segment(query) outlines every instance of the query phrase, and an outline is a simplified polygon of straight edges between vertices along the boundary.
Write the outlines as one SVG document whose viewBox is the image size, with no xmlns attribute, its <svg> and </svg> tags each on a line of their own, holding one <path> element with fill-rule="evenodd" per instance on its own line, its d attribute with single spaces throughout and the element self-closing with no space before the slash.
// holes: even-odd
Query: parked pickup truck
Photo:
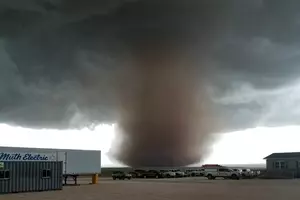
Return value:
<svg viewBox="0 0 300 200">
<path fill-rule="evenodd" d="M 112 176 L 113 180 L 120 179 L 118 180 L 123 180 L 127 179 L 130 180 L 132 177 L 132 175 L 128 173 L 120 171 L 116 171 L 112 173 Z"/>
<path fill-rule="evenodd" d="M 216 179 L 214 178 L 220 177 L 226 179 L 232 179 L 239 180 L 240 178 L 240 173 L 232 170 L 232 169 L 221 167 L 217 167 L 215 168 L 208 168 L 204 169 L 204 176 L 211 180 L 212 179 Z"/>
</svg>

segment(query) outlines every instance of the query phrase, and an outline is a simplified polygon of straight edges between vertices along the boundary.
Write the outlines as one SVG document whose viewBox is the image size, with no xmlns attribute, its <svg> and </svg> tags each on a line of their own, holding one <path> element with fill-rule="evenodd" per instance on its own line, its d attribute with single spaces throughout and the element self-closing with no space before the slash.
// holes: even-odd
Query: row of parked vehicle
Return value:
<svg viewBox="0 0 300 200">
<path fill-rule="evenodd" d="M 260 173 L 259 171 L 255 171 L 248 169 L 240 169 L 234 168 L 234 169 L 219 165 L 202 165 L 200 168 L 196 169 L 178 170 L 180 169 L 162 170 L 144 170 L 138 169 L 131 172 L 116 171 L 112 173 L 112 177 L 114 180 L 119 179 L 121 180 L 135 178 L 169 178 L 190 177 L 194 177 L 199 176 L 206 177 L 209 179 L 221 178 L 230 179 L 235 179 L 237 180 L 241 178 L 253 178 L 259 175 Z"/>
<path fill-rule="evenodd" d="M 122 180 L 126 179 L 137 178 L 169 178 L 182 177 L 186 177 L 186 176 L 185 172 L 178 170 L 135 170 L 131 172 L 128 172 L 116 171 L 112 173 L 112 177 L 114 180 L 118 179 L 122 179 Z"/>
</svg>

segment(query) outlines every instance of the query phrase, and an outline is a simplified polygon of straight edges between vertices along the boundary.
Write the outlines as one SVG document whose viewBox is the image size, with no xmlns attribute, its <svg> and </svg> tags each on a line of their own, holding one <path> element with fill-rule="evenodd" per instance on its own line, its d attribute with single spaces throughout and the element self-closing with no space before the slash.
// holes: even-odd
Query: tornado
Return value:
<svg viewBox="0 0 300 200">
<path fill-rule="evenodd" d="M 119 142 L 115 144 L 117 150 L 112 153 L 117 160 L 126 165 L 134 167 L 161 167 L 184 166 L 196 163 L 207 156 L 209 143 L 212 135 L 219 122 L 215 121 L 213 115 L 213 107 L 205 86 L 205 82 L 210 75 L 209 67 L 205 64 L 206 56 L 211 48 L 211 37 L 217 35 L 216 27 L 220 28 L 220 3 L 216 5 L 216 1 L 199 1 L 200 3 L 183 4 L 174 2 L 169 4 L 155 3 L 143 4 L 130 9 L 130 13 L 123 12 L 124 31 L 122 35 L 127 46 L 130 50 L 124 61 L 124 69 L 118 78 L 120 82 L 118 93 L 119 103 L 119 116 L 117 124 L 117 138 Z"/>
<path fill-rule="evenodd" d="M 117 133 L 122 141 L 117 155 L 117 159 L 128 166 L 139 167 L 182 166 L 194 163 L 200 160 L 205 150 L 204 146 L 209 136 L 213 122 L 208 119 L 211 117 L 210 104 L 204 90 L 201 86 L 196 78 L 194 70 L 187 65 L 190 63 L 180 60 L 183 58 L 170 50 L 168 53 L 158 52 L 152 54 L 147 51 L 146 55 L 139 55 L 136 62 L 132 67 L 132 73 L 127 76 L 128 83 L 123 83 L 129 88 L 122 90 L 120 99 L 122 103 L 120 114 L 120 118 L 117 128 Z"/>
</svg>

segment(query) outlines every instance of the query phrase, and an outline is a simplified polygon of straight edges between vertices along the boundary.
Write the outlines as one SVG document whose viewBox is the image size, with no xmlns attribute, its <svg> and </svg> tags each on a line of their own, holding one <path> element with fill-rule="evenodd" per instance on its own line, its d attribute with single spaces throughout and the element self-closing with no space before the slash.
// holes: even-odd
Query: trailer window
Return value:
<svg viewBox="0 0 300 200">
<path fill-rule="evenodd" d="M 0 170 L 0 179 L 9 179 L 10 177 L 10 171 L 8 170 Z"/>
<path fill-rule="evenodd" d="M 43 169 L 45 170 L 42 170 L 42 178 L 50 178 L 51 176 L 51 170 L 47 169 Z"/>
</svg>

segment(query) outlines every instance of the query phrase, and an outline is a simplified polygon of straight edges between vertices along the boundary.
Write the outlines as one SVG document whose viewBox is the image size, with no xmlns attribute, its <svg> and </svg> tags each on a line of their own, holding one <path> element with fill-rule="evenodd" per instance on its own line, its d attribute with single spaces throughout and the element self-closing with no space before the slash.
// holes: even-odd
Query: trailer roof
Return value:
<svg viewBox="0 0 300 200">
<path fill-rule="evenodd" d="M 6 146 L 0 146 L 0 148 L 13 149 L 22 149 L 37 150 L 54 150 L 69 151 L 75 150 L 78 151 L 100 151 L 102 150 L 84 149 L 75 149 L 77 148 L 72 149 L 68 149 L 54 148 L 49 148 L 33 147 L 22 147 Z"/>
</svg>

